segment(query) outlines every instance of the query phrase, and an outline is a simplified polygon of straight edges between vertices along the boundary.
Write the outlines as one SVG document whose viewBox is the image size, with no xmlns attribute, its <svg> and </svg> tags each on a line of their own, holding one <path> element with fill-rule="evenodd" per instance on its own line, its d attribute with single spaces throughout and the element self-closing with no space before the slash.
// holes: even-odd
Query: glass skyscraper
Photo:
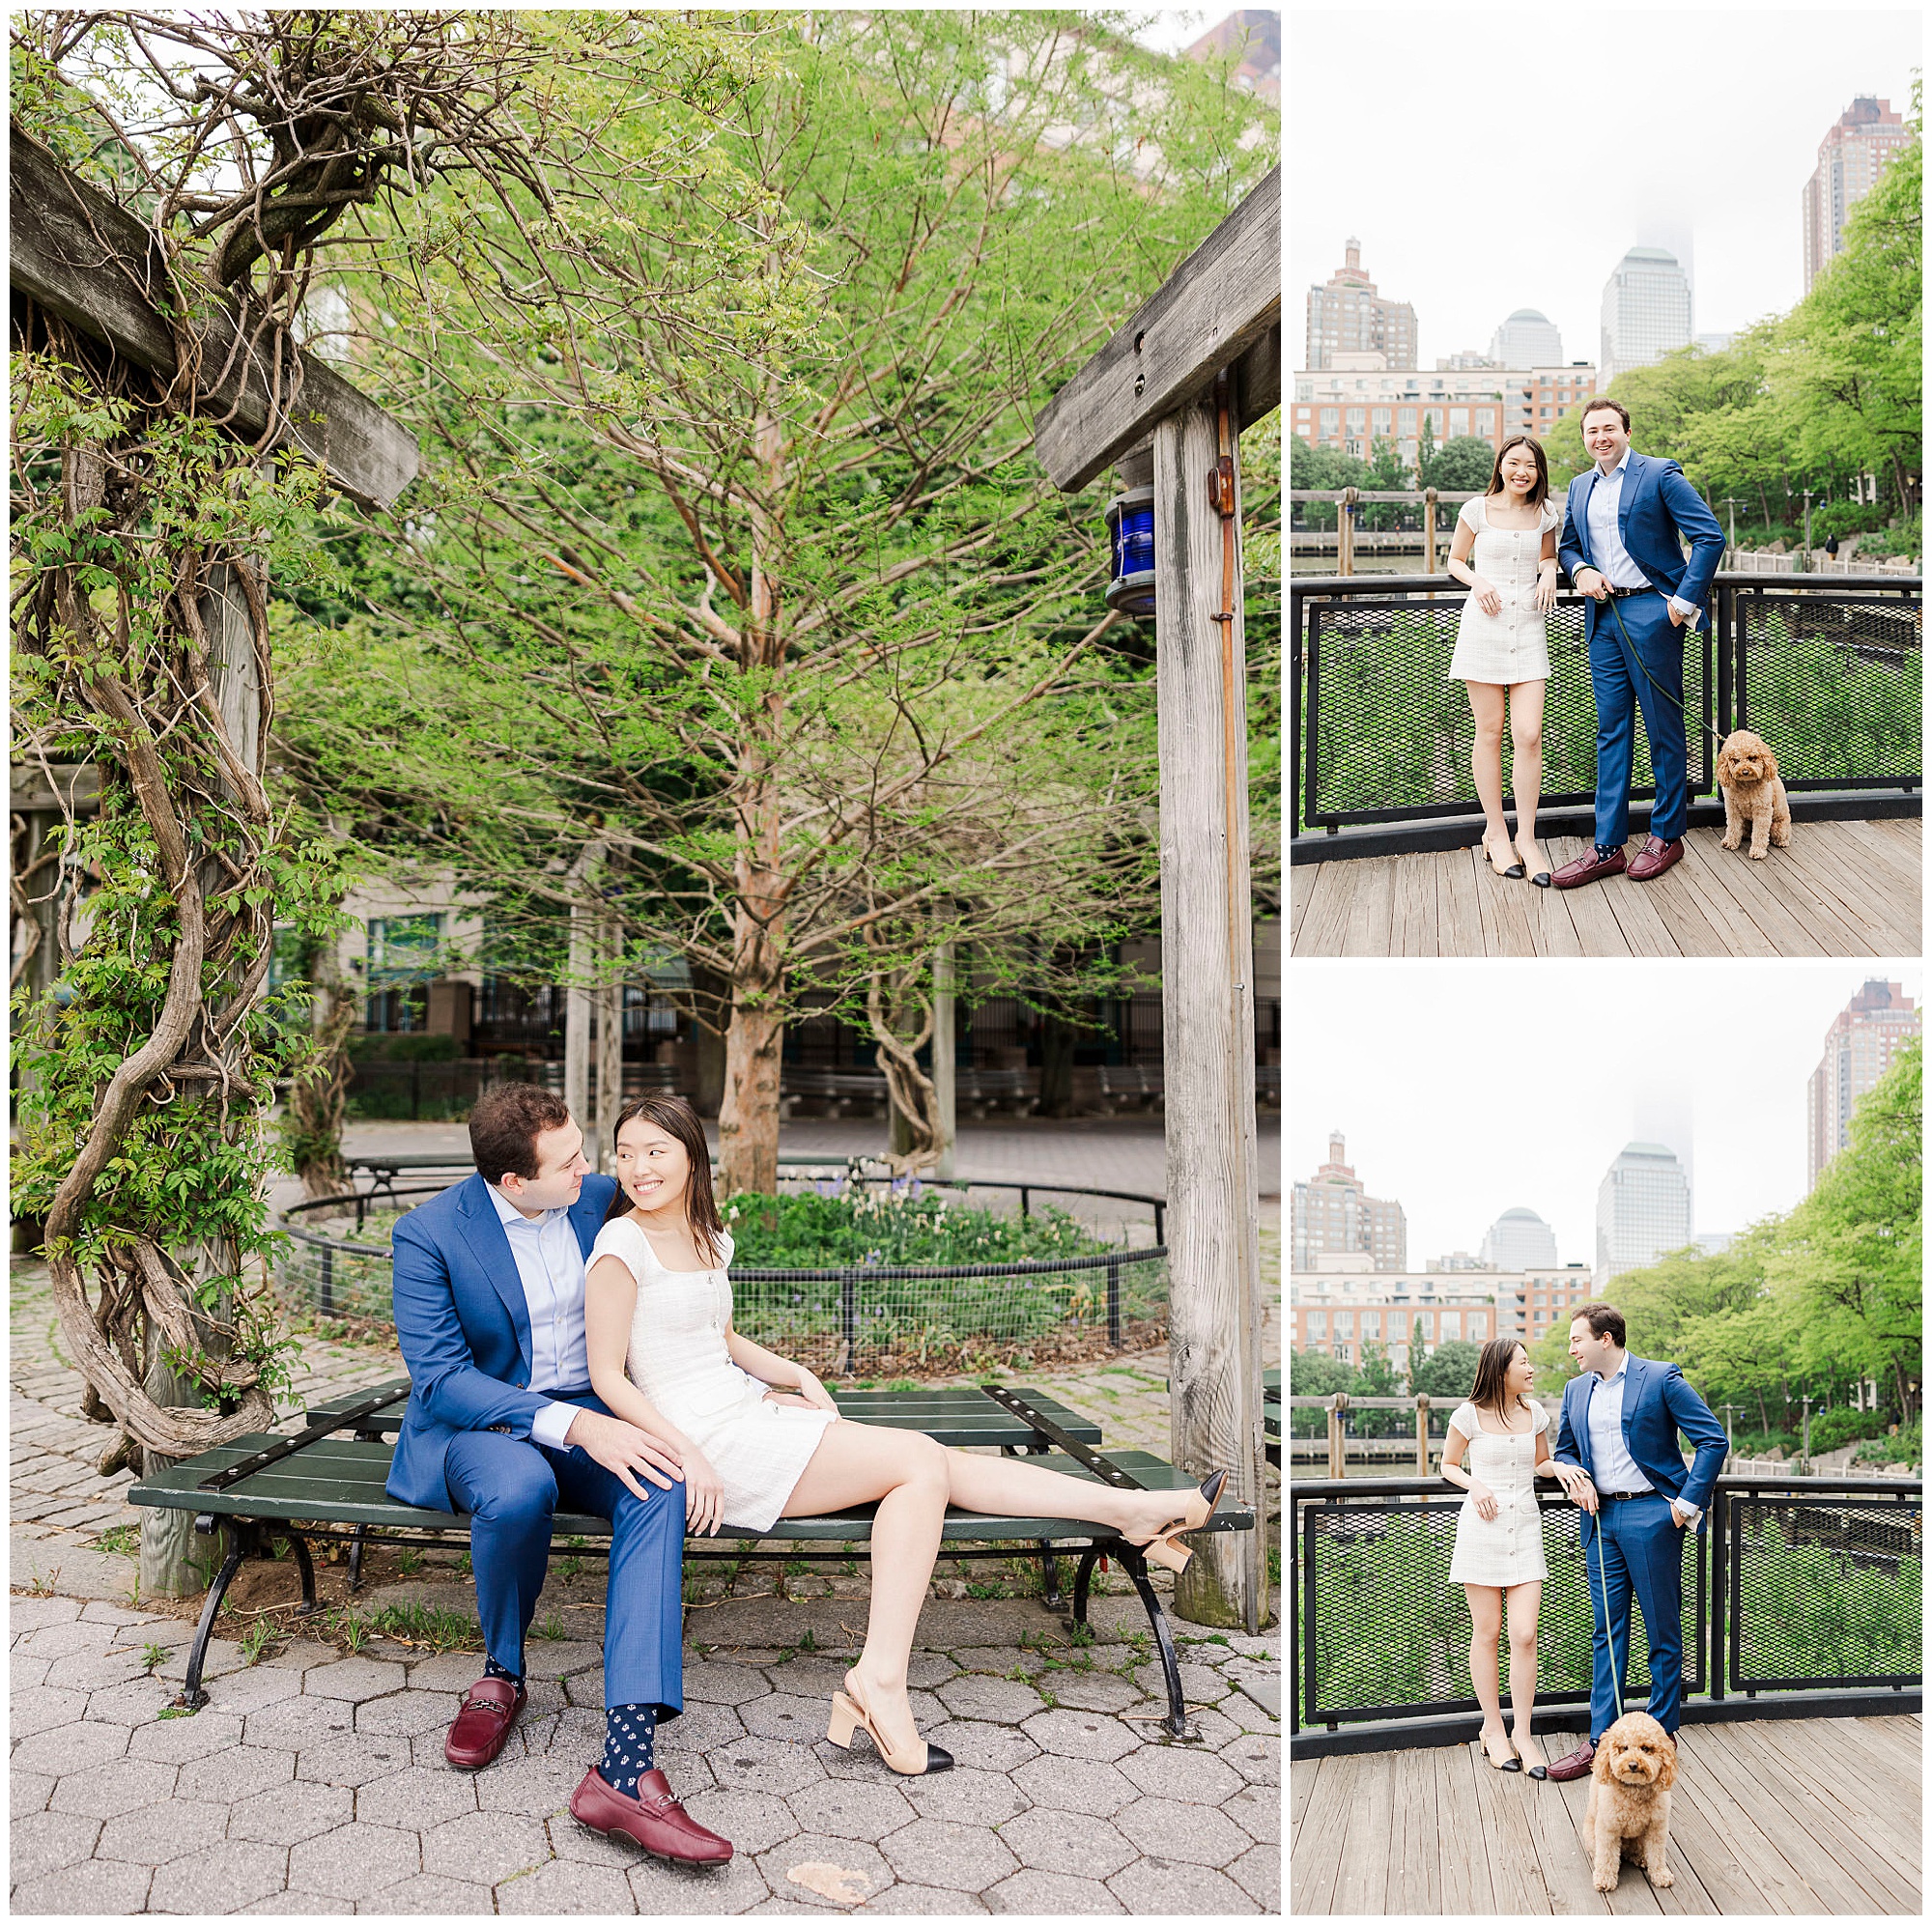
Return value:
<svg viewBox="0 0 1932 1925">
<path fill-rule="evenodd" d="M 1691 292 L 1689 279 L 1674 255 L 1662 248 L 1634 247 L 1627 253 L 1605 285 L 1601 313 L 1600 382 L 1605 390 L 1614 376 L 1629 369 L 1652 365 L 1669 352 L 1691 342 Z"/>
<path fill-rule="evenodd" d="M 1597 1205 L 1595 1282 L 1600 1291 L 1620 1274 L 1646 1266 L 1660 1257 L 1692 1242 L 1690 1193 L 1688 1176 L 1672 1149 L 1655 1143 L 1631 1143 L 1621 1152 L 1601 1181 Z"/>
</svg>

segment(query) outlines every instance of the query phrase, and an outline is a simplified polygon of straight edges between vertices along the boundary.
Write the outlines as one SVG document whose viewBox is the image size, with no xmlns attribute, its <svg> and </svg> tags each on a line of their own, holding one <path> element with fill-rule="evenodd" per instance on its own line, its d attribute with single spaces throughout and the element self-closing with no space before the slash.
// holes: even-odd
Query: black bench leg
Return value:
<svg viewBox="0 0 1932 1925">
<path fill-rule="evenodd" d="M 295 1615 L 304 1617 L 315 1613 L 319 1608 L 313 1561 L 305 1541 L 299 1533 L 285 1529 L 280 1533 L 289 1544 L 298 1563 L 302 1591 L 302 1601 Z"/>
<path fill-rule="evenodd" d="M 213 1629 L 227 1590 L 245 1554 L 254 1547 L 256 1534 L 252 1526 L 239 1521 L 228 1524 L 228 1548 L 221 1567 L 207 1596 L 190 1650 L 183 1693 L 174 1701 L 176 1708 L 196 1711 L 209 1702 L 208 1695 L 201 1687 L 202 1673 Z M 196 1518 L 198 1531 L 206 1524 L 209 1535 L 216 1528 L 213 1518 Z"/>
<path fill-rule="evenodd" d="M 1165 1723 L 1170 1736 L 1177 1740 L 1198 1740 L 1199 1732 L 1188 1724 L 1177 1653 L 1170 1628 L 1158 1598 L 1148 1579 L 1145 1559 L 1131 1547 L 1123 1546 L 1120 1558 L 1147 1611 L 1158 1648 L 1170 1709 Z"/>
<path fill-rule="evenodd" d="M 1044 1603 L 1048 1609 L 1058 1611 L 1065 1601 L 1061 1591 L 1059 1561 L 1052 1548 L 1050 1541 L 1037 1541 L 1042 1556 L 1044 1583 Z"/>
<path fill-rule="evenodd" d="M 1097 1548 L 1089 1548 L 1082 1553 L 1076 1570 L 1073 1596 L 1073 1625 L 1085 1625 L 1088 1620 L 1088 1604 L 1091 1580 L 1096 1562 L 1102 1554 Z"/>
<path fill-rule="evenodd" d="M 349 1591 L 353 1594 L 359 1590 L 361 1579 L 361 1567 L 367 1529 L 366 1524 L 357 1524 L 355 1530 L 348 1556 L 349 1575 Z"/>
</svg>

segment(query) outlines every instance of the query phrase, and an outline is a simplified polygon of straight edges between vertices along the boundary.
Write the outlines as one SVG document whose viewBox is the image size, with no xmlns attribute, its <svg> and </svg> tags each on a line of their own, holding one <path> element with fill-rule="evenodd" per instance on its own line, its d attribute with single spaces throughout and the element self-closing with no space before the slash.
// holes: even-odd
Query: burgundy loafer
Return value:
<svg viewBox="0 0 1932 1925">
<path fill-rule="evenodd" d="M 1623 873 L 1627 865 L 1623 848 L 1618 848 L 1606 856 L 1599 856 L 1594 850 L 1560 866 L 1551 877 L 1552 886 L 1558 890 L 1575 888 Z"/>
<path fill-rule="evenodd" d="M 445 1758 L 455 1769 L 470 1770 L 485 1768 L 500 1754 L 511 1727 L 526 1702 L 526 1691 L 503 1679 L 485 1677 L 469 1688 L 449 1729 L 445 1742 Z"/>
<path fill-rule="evenodd" d="M 1579 1749 L 1567 1757 L 1549 1765 L 1547 1772 L 1551 1781 L 1568 1781 L 1585 1776 L 1591 1770 L 1595 1754 L 1595 1744 L 1586 1741 Z"/>
<path fill-rule="evenodd" d="M 1659 876 L 1682 859 L 1685 850 L 1682 838 L 1667 841 L 1654 835 L 1648 838 L 1644 848 L 1629 863 L 1628 872 L 1632 880 L 1647 881 Z"/>
<path fill-rule="evenodd" d="M 733 1856 L 732 1844 L 695 1822 L 670 1792 L 664 1771 L 653 1769 L 640 1776 L 637 1798 L 624 1797 L 612 1789 L 593 1766 L 568 1800 L 571 1814 L 589 1828 L 604 1835 L 622 1834 L 655 1856 L 689 1864 L 724 1864 Z"/>
</svg>

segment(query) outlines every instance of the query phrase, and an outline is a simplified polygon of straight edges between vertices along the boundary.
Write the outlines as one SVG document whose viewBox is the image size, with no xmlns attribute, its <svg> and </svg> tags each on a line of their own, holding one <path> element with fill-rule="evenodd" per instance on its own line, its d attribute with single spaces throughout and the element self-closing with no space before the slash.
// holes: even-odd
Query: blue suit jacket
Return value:
<svg viewBox="0 0 1932 1925">
<path fill-rule="evenodd" d="M 529 1438 L 533 1418 L 553 1398 L 530 1391 L 531 1333 L 523 1284 L 485 1178 L 477 1174 L 401 1218 L 392 1233 L 394 1322 L 412 1386 L 385 1488 L 399 1501 L 442 1512 L 451 1508 L 443 1463 L 451 1437 L 460 1430 L 499 1429 L 516 1437 Z M 586 1257 L 617 1188 L 613 1177 L 589 1175 L 568 1217 Z"/>
<path fill-rule="evenodd" d="M 1670 595 L 1703 608 L 1726 545 L 1720 524 L 1675 461 L 1639 455 L 1631 451 L 1617 512 L 1619 540 L 1650 581 Z M 1591 556 L 1587 508 L 1601 472 L 1594 464 L 1569 485 L 1558 560 L 1573 580 L 1581 568 L 1602 566 Z M 1687 564 L 1678 537 L 1689 539 L 1692 552 Z"/>
<path fill-rule="evenodd" d="M 1723 1427 L 1674 1364 L 1642 1359 L 1631 1353 L 1628 1362 L 1621 1424 L 1625 1446 L 1648 1482 L 1666 1497 L 1680 1498 L 1702 1513 L 1697 1527 L 1700 1531 L 1708 1519 L 1710 1498 L 1729 1447 Z M 1585 1373 L 1566 1386 L 1554 1457 L 1560 1461 L 1578 1463 L 1596 1478 L 1588 1421 L 1589 1404 L 1602 1381 L 1595 1373 Z M 1692 1443 L 1695 1455 L 1688 1473 L 1677 1441 L 1679 1430 Z M 1590 1543 L 1596 1520 L 1586 1513 L 1582 1518 L 1582 1543 Z"/>
</svg>

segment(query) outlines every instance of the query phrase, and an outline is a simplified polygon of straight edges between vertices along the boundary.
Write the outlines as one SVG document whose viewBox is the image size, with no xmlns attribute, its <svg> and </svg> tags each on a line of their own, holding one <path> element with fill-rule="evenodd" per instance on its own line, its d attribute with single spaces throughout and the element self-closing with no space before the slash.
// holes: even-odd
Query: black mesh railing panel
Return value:
<svg viewBox="0 0 1932 1925">
<path fill-rule="evenodd" d="M 1918 595 L 1848 595 L 1739 588 L 1735 593 L 1741 652 L 1742 722 L 1771 744 L 1788 788 L 1893 785 L 1918 779 L 1922 772 L 1922 605 Z"/>
<path fill-rule="evenodd" d="M 1464 684 L 1448 677 L 1463 598 L 1461 593 L 1412 598 L 1307 603 L 1302 724 L 1312 755 L 1313 794 L 1304 794 L 1306 826 L 1323 827 L 1480 811 L 1469 764 L 1474 725 Z M 1589 668 L 1585 609 L 1580 599 L 1565 598 L 1547 618 L 1551 670 L 1544 702 L 1542 801 L 1549 807 L 1589 804 L 1595 789 L 1597 718 Z M 1692 794 L 1709 793 L 1711 756 L 1704 735 L 1708 642 L 1686 632 L 1684 692 Z M 1646 732 L 1640 722 L 1635 731 L 1633 795 L 1647 799 L 1655 793 Z M 1507 732 L 1502 749 L 1505 791 L 1511 789 L 1513 754 Z"/>
<path fill-rule="evenodd" d="M 1732 1495 L 1729 1500 L 1729 1652 L 1726 1685 L 1734 1690 L 1918 1684 L 1922 1665 L 1922 1509 L 1918 1497 L 1777 1495 Z"/>
<path fill-rule="evenodd" d="M 1303 1723 L 1375 1719 L 1478 1710 L 1469 1673 L 1470 1618 L 1465 1593 L 1449 1575 L 1460 1498 L 1296 1506 L 1302 1522 L 1294 1587 L 1303 1675 L 1297 1682 Z M 1543 1508 L 1543 1543 L 1548 1570 L 1538 1619 L 1538 1702 L 1586 1703 L 1590 1694 L 1593 1626 L 1590 1587 L 1595 1581 L 1579 1542 L 1580 1514 L 1566 1504 Z M 1704 1688 L 1700 1571 L 1701 1539 L 1686 1532 L 1683 1552 L 1685 1691 Z M 1648 1649 L 1640 1609 L 1633 1601 L 1630 1672 L 1623 1688 L 1626 1705 L 1640 1705 L 1649 1692 Z M 1503 1694 L 1509 1695 L 1507 1635 L 1498 1640 Z"/>
</svg>

